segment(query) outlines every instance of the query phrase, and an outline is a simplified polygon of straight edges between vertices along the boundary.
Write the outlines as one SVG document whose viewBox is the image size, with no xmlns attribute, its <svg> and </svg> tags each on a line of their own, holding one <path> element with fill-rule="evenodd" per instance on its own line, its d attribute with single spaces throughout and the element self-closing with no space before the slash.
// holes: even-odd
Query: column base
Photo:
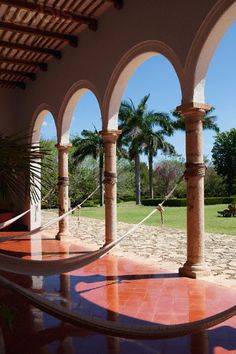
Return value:
<svg viewBox="0 0 236 354">
<path fill-rule="evenodd" d="M 69 239 L 71 239 L 72 235 L 70 232 L 71 231 L 66 231 L 60 232 L 60 231 L 56 234 L 55 239 L 57 240 L 61 240 L 65 241 Z"/>
<path fill-rule="evenodd" d="M 206 263 L 199 263 L 191 264 L 193 263 L 186 262 L 183 267 L 179 268 L 179 276 L 182 277 L 187 277 L 195 279 L 197 279 L 211 275 L 211 272 Z"/>
</svg>

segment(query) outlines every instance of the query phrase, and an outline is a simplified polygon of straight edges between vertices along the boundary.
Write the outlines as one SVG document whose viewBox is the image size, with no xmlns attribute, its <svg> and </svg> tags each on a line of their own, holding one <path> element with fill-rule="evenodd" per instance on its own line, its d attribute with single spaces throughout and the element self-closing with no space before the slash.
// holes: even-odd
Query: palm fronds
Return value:
<svg viewBox="0 0 236 354">
<path fill-rule="evenodd" d="M 0 152 L 1 150 L 0 159 L 0 200 L 9 200 L 14 201 L 17 196 L 21 198 L 29 198 L 36 202 L 39 200 L 41 178 L 40 173 L 42 165 L 42 157 L 48 154 L 48 152 L 41 148 L 40 144 L 30 144 L 28 137 L 21 133 L 9 136 L 5 136 L 0 133 Z M 50 163 L 50 162 L 44 159 L 44 163 Z"/>
</svg>

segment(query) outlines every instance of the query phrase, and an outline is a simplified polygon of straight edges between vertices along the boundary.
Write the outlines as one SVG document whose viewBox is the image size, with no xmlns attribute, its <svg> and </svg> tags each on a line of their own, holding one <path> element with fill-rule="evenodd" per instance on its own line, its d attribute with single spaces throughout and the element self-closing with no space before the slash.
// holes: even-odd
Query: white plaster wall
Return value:
<svg viewBox="0 0 236 354">
<path fill-rule="evenodd" d="M 15 131 L 15 127 L 17 118 L 17 100 L 16 98 L 17 94 L 16 90 L 0 88 L 0 133 L 3 134 L 10 134 Z"/>
</svg>

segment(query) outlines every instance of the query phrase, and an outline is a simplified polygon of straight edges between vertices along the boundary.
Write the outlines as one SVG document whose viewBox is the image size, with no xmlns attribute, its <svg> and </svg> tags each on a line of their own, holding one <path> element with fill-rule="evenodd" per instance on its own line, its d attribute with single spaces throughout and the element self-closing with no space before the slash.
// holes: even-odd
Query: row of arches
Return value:
<svg viewBox="0 0 236 354">
<path fill-rule="evenodd" d="M 209 36 L 204 43 L 203 29 L 201 28 L 197 34 L 197 39 L 193 42 L 191 50 L 192 52 L 188 57 L 184 66 L 181 63 L 177 55 L 166 45 L 158 41 L 146 41 L 130 49 L 122 58 L 114 70 L 106 89 L 103 95 L 90 81 L 82 80 L 74 84 L 67 92 L 57 114 L 49 105 L 45 104 L 40 105 L 34 114 L 32 127 L 33 135 L 33 141 L 39 140 L 39 131 L 45 116 L 48 112 L 51 112 L 55 120 L 57 131 L 57 138 L 59 146 L 66 146 L 69 142 L 69 137 L 71 122 L 75 108 L 78 102 L 85 93 L 89 91 L 95 95 L 101 112 L 104 141 L 110 144 L 110 142 L 106 132 L 113 134 L 112 142 L 115 143 L 115 137 L 118 126 L 118 114 L 123 94 L 129 80 L 138 67 L 147 60 L 158 54 L 164 55 L 173 67 L 178 78 L 182 99 L 182 112 L 185 116 L 188 123 L 186 123 L 188 137 L 187 150 L 187 158 L 189 169 L 189 196 L 194 201 L 190 206 L 192 211 L 189 210 L 189 224 L 188 233 L 191 239 L 188 243 L 189 249 L 189 258 L 183 270 L 183 274 L 193 275 L 194 271 L 205 271 L 204 260 L 204 248 L 202 236 L 203 232 L 203 175 L 199 175 L 203 162 L 203 153 L 201 144 L 202 134 L 200 122 L 202 121 L 203 113 L 209 108 L 204 105 L 205 101 L 204 94 L 205 78 L 208 66 L 215 48 L 223 34 L 222 28 L 231 21 L 227 21 L 228 11 L 224 15 L 211 31 Z M 115 232 L 115 227 L 111 225 L 112 214 L 110 211 L 106 221 L 109 235 Z M 116 173 L 114 161 L 108 161 L 109 173 Z M 115 190 L 112 190 L 112 197 L 115 202 Z M 199 223 L 195 223 L 196 229 L 194 230 L 194 222 L 197 217 Z M 114 212 L 114 202 L 113 205 L 109 205 Z M 199 252 L 198 256 L 195 254 L 197 249 Z M 107 239 L 112 242 L 112 237 Z M 194 130 L 195 136 L 191 135 Z M 202 27 L 207 26 L 204 23 Z M 217 38 L 214 36 L 217 32 Z M 201 50 L 197 51 L 200 46 Z"/>
<path fill-rule="evenodd" d="M 117 118 L 122 96 L 126 86 L 130 78 L 138 67 L 148 59 L 155 55 L 160 54 L 167 58 L 174 69 L 178 78 L 181 91 L 182 101 L 183 104 L 191 102 L 205 103 L 205 80 L 209 64 L 220 41 L 227 30 L 232 24 L 236 17 L 236 3 L 231 1 L 223 0 L 225 1 L 217 1 L 208 14 L 197 31 L 187 56 L 183 62 L 181 55 L 176 53 L 173 49 L 161 41 L 153 40 L 147 40 L 136 45 L 123 55 L 111 74 L 110 79 L 104 92 L 100 92 L 98 88 L 90 81 L 84 80 L 77 82 L 70 87 L 64 95 L 64 99 L 60 107 L 55 112 L 55 107 L 51 107 L 50 104 L 44 103 L 39 105 L 33 114 L 31 129 L 34 133 L 34 140 L 37 140 L 37 130 L 45 110 L 50 111 L 55 119 L 58 141 L 65 143 L 68 142 L 70 124 L 73 110 L 82 95 L 88 90 L 92 91 L 98 102 L 101 112 L 103 129 L 117 129 Z"/>
</svg>

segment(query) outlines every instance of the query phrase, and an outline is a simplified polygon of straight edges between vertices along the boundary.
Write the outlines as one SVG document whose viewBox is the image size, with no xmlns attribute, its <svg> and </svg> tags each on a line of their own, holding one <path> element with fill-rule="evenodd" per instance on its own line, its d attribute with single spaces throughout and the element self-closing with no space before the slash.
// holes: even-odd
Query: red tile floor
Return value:
<svg viewBox="0 0 236 354">
<path fill-rule="evenodd" d="M 177 275 L 156 267 L 133 262 L 128 259 L 108 255 L 103 258 L 81 269 L 65 274 L 44 277 L 40 276 L 25 276 L 3 273 L 10 279 L 54 302 L 59 303 L 73 311 L 123 323 L 142 324 L 158 323 L 173 324 L 191 321 L 203 318 L 235 305 L 236 301 L 236 294 L 235 290 L 218 286 L 204 281 L 181 278 Z M 236 353 L 236 317 L 229 320 L 215 327 L 197 334 L 165 340 L 131 340 L 115 338 L 71 326 L 48 315 L 33 307 L 17 295 L 4 288 L 0 288 L 0 303 L 15 309 L 15 315 L 9 328 L 5 326 L 3 330 L 6 350 L 6 354 L 86 354 L 105 353 L 116 354 L 120 353 L 167 354 L 208 354 Z M 68 257 L 87 251 L 85 248 L 57 241 L 52 239 L 53 233 L 43 233 L 43 240 L 38 234 L 31 239 L 4 240 L 9 234 L 1 232 L 0 237 L 0 251 L 18 257 L 36 259 L 47 259 Z"/>
</svg>

